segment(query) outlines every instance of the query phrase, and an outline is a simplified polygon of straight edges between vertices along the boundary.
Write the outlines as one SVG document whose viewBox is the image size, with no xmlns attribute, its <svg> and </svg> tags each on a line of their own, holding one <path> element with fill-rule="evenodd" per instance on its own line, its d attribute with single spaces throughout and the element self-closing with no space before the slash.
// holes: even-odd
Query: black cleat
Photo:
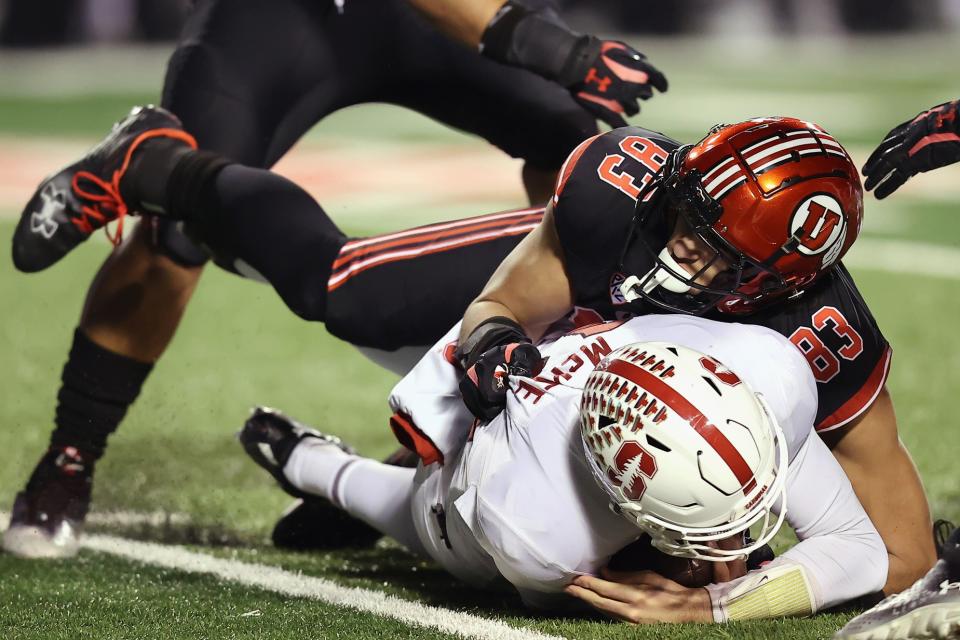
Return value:
<svg viewBox="0 0 960 640">
<path fill-rule="evenodd" d="M 321 433 L 294 420 L 275 410 L 258 406 L 237 436 L 249 456 L 272 475 L 286 492 L 298 498 L 281 516 L 273 531 L 272 538 L 276 547 L 294 550 L 328 550 L 352 547 L 370 547 L 381 537 L 381 533 L 364 522 L 353 517 L 324 498 L 307 494 L 294 487 L 285 477 L 283 470 L 294 448 L 305 438 L 320 439 L 350 454 L 356 453 L 338 438 Z"/>
<path fill-rule="evenodd" d="M 382 537 L 382 533 L 362 521 L 351 516 L 328 501 L 320 498 L 312 498 L 305 500 L 297 500 L 286 509 L 276 524 L 272 533 L 272 541 L 276 547 L 298 551 L 326 551 L 347 548 L 370 548 Z M 420 456 L 401 447 L 385 459 L 383 463 L 395 466 L 409 468 L 417 467 Z"/>
<path fill-rule="evenodd" d="M 938 559 L 942 557 L 945 548 L 948 548 L 947 545 L 951 544 L 951 540 L 956 538 L 959 534 L 956 525 L 951 521 L 943 519 L 938 519 L 933 524 L 933 535 L 936 552 Z"/>
<path fill-rule="evenodd" d="M 294 487 L 285 477 L 283 470 L 294 448 L 305 438 L 315 438 L 336 447 L 349 454 L 355 454 L 354 450 L 345 444 L 337 437 L 324 434 L 298 422 L 278 411 L 267 407 L 256 407 L 237 436 L 246 453 L 260 466 L 270 473 L 287 493 L 298 498 L 316 498 Z"/>
<path fill-rule="evenodd" d="M 928 639 L 943 640 L 960 637 L 960 545 L 953 539 L 944 544 L 942 557 L 927 574 L 904 592 L 890 596 L 871 609 L 854 618 L 835 635 L 835 639 L 852 640 L 889 640 Z"/>
<path fill-rule="evenodd" d="M 174 115 L 158 106 L 135 107 L 124 119 L 115 124 L 110 134 L 80 160 L 49 176 L 42 181 L 24 209 L 13 237 L 12 257 L 17 269 L 24 272 L 36 272 L 51 266 L 97 230 L 112 220 L 119 220 L 116 235 L 108 236 L 115 245 L 121 240 L 123 218 L 128 214 L 128 206 L 121 195 L 120 182 L 126 171 L 133 153 L 143 141 L 153 138 L 174 138 L 196 149 L 196 141 L 183 130 L 180 122 Z"/>
<path fill-rule="evenodd" d="M 382 537 L 382 533 L 361 520 L 353 517 L 327 500 L 317 497 L 295 500 L 283 513 L 273 529 L 272 540 L 275 547 L 297 551 L 327 551 L 348 548 L 370 548 Z"/>
<path fill-rule="evenodd" d="M 3 536 L 3 547 L 6 552 L 25 558 L 67 558 L 75 555 L 79 547 L 79 539 L 85 517 L 89 509 L 94 463 L 73 447 L 51 448 L 38 463 L 24 491 L 17 493 L 9 526 Z"/>
</svg>

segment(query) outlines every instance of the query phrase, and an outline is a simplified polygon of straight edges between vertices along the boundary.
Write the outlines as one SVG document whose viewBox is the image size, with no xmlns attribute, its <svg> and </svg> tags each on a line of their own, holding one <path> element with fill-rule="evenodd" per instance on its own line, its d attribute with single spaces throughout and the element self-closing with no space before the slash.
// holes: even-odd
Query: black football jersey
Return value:
<svg viewBox="0 0 960 640">
<path fill-rule="evenodd" d="M 576 317 L 579 323 L 663 312 L 641 299 L 627 304 L 618 289 L 628 274 L 641 276 L 653 268 L 653 257 L 636 250 L 625 255 L 622 270 L 620 260 L 633 218 L 637 196 L 680 143 L 664 135 L 637 127 L 625 127 L 591 138 L 577 148 L 564 165 L 554 200 L 554 218 L 579 312 Z M 842 426 L 870 406 L 885 382 L 892 351 L 844 266 L 839 264 L 799 297 L 774 304 L 751 315 L 735 315 L 712 312 L 707 316 L 714 320 L 759 324 L 775 330 L 790 339 L 805 356 L 819 385 L 817 431 L 823 431 Z M 650 246 L 664 246 L 670 232 L 665 223 L 645 228 Z"/>
</svg>

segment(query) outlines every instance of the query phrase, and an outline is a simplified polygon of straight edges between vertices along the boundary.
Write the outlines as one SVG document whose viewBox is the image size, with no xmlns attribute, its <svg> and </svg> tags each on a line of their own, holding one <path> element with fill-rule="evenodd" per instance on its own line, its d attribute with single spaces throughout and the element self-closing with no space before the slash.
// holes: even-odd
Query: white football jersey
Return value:
<svg viewBox="0 0 960 640">
<path fill-rule="evenodd" d="M 594 325 L 538 345 L 547 362 L 537 378 L 511 379 L 506 410 L 489 424 L 475 428 L 468 442 L 472 419 L 459 398 L 456 369 L 444 359 L 444 346 L 457 337 L 457 326 L 395 388 L 390 405 L 410 416 L 416 427 L 442 451 L 444 462 L 420 469 L 413 509 L 418 534 L 433 558 L 454 574 L 479 586 L 501 576 L 514 585 L 529 604 L 549 607 L 575 575 L 597 573 L 611 555 L 640 536 L 640 530 L 608 509 L 609 498 L 596 482 L 587 463 L 579 429 L 580 394 L 590 372 L 605 355 L 623 345 L 644 341 L 672 342 L 708 354 L 737 374 L 753 391 L 763 395 L 784 431 L 790 460 L 787 484 L 788 522 L 806 538 L 822 536 L 853 524 L 872 527 L 841 469 L 819 438 L 811 438 L 817 406 L 816 384 L 808 364 L 794 346 L 781 335 L 761 326 L 716 322 L 690 316 L 650 315 L 623 322 Z M 831 545 L 816 545 L 804 552 L 802 544 L 795 547 L 799 561 L 826 565 L 826 571 L 814 572 L 817 582 L 843 582 L 846 576 L 837 577 Z M 863 594 L 861 585 L 819 586 L 820 603 L 824 606 Z"/>
</svg>

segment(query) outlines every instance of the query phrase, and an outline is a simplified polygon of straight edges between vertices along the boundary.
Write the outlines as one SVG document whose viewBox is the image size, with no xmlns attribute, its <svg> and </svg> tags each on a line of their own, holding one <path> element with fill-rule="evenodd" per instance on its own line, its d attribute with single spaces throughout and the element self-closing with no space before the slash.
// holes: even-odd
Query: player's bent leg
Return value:
<svg viewBox="0 0 960 640">
<path fill-rule="evenodd" d="M 241 274 L 254 272 L 270 282 L 290 309 L 305 319 L 326 322 L 330 332 L 356 345 L 386 350 L 431 344 L 459 319 L 467 305 L 478 294 L 498 264 L 543 217 L 542 206 L 423 226 L 411 230 L 349 241 L 304 189 L 269 171 L 233 164 L 214 154 L 147 142 L 133 161 L 124 184 L 135 200 L 128 205 L 134 208 L 150 203 L 150 210 L 169 219 L 184 220 L 187 231 L 212 248 L 218 260 L 231 263 Z M 144 171 L 152 178 L 148 181 L 139 180 Z"/>
<path fill-rule="evenodd" d="M 241 430 L 239 438 L 247 454 L 259 465 L 270 473 L 287 492 L 305 500 L 293 510 L 305 518 L 320 540 L 308 548 L 337 548 L 347 546 L 365 546 L 377 538 L 381 532 L 396 539 L 413 550 L 420 551 L 410 514 L 410 500 L 414 470 L 381 463 L 361 457 L 338 439 L 305 426 L 271 409 L 257 408 Z M 337 509 L 328 508 L 331 502 Z"/>
<path fill-rule="evenodd" d="M 396 27 L 391 37 L 396 39 L 397 66 L 403 70 L 402 81 L 389 83 L 381 99 L 416 110 L 447 125 L 482 137 L 508 155 L 525 161 L 523 182 L 531 204 L 544 204 L 553 193 L 555 176 L 568 156 L 579 143 L 598 132 L 596 119 L 580 106 L 566 89 L 526 70 L 505 66 L 481 56 L 444 36 L 419 16 L 406 7 L 400 11 Z M 532 0 L 534 6 L 556 6 L 552 0 Z"/>
<path fill-rule="evenodd" d="M 171 341 L 202 274 L 203 266 L 196 264 L 186 265 L 176 258 L 168 255 L 154 243 L 152 221 L 144 219 L 127 242 L 109 256 L 97 274 L 88 292 L 79 327 L 93 341 L 112 352 L 144 362 L 155 362 L 163 353 Z"/>
<path fill-rule="evenodd" d="M 405 231 L 352 240 L 344 244 L 334 262 L 327 286 L 328 293 L 326 325 L 332 334 L 357 346 L 396 352 L 404 347 L 433 344 L 461 319 L 465 309 L 480 292 L 496 268 L 523 237 L 539 224 L 544 212 L 542 206 L 423 226 Z"/>
<path fill-rule="evenodd" d="M 898 436 L 892 401 L 885 387 L 867 412 L 851 425 L 823 435 L 850 480 L 859 499 L 880 534 L 889 553 L 889 571 L 883 593 L 890 594 L 902 591 L 926 573 L 937 559 L 931 531 L 931 516 L 922 483 L 914 463 Z"/>
<path fill-rule="evenodd" d="M 63 373 L 50 448 L 39 461 L 26 485 L 16 498 L 10 525 L 3 538 L 4 550 L 22 557 L 68 557 L 76 553 L 79 535 L 88 509 L 95 463 L 103 454 L 109 436 L 113 433 L 138 394 L 156 359 L 168 345 L 202 270 L 182 267 L 152 247 L 148 225 L 142 225 L 104 263 L 91 286 Z"/>
</svg>

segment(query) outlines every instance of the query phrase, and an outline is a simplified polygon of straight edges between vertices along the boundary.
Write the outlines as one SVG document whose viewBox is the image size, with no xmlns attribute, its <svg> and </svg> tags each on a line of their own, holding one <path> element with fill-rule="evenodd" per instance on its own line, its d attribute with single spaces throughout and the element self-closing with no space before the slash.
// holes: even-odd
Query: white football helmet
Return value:
<svg viewBox="0 0 960 640">
<path fill-rule="evenodd" d="M 611 497 L 613 509 L 651 535 L 653 546 L 670 555 L 725 562 L 747 554 L 769 541 L 781 526 L 786 512 L 786 489 L 787 455 L 785 438 L 768 405 L 734 373 L 709 356 L 681 346 L 664 343 L 635 343 L 612 351 L 588 377 L 580 405 L 581 434 L 588 459 L 597 481 Z M 743 534 L 759 523 L 753 543 L 736 550 L 721 550 L 709 544 L 737 534 Z M 778 516 L 771 513 L 778 506 Z"/>
</svg>

